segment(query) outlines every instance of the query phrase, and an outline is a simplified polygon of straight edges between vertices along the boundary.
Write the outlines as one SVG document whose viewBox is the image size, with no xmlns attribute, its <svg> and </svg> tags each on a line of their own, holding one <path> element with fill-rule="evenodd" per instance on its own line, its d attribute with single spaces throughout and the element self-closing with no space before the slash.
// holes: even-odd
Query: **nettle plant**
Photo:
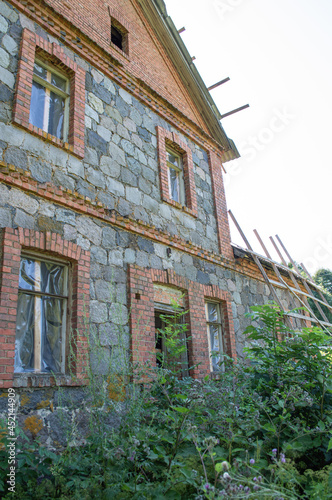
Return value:
<svg viewBox="0 0 332 500">
<path fill-rule="evenodd" d="M 284 314 L 276 304 L 252 307 L 250 317 L 256 326 L 251 325 L 244 332 L 252 343 L 246 350 L 247 356 L 251 363 L 250 369 L 252 394 L 257 396 L 256 401 L 260 411 L 260 431 L 269 447 L 285 452 L 296 460 L 300 469 L 308 468 L 317 470 L 332 462 L 332 337 L 318 328 L 305 328 L 301 331 L 289 330 L 284 321 Z"/>
</svg>

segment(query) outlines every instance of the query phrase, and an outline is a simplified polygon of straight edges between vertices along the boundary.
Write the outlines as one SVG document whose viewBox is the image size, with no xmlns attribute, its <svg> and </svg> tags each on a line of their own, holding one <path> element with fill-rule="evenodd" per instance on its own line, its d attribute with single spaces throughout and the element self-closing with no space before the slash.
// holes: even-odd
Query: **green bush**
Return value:
<svg viewBox="0 0 332 500">
<path fill-rule="evenodd" d="M 150 370 L 151 383 L 143 387 L 133 384 L 127 390 L 127 396 L 122 403 L 106 400 L 110 392 L 98 393 L 98 388 L 107 387 L 110 375 L 94 384 L 92 393 L 98 404 L 91 406 L 91 433 L 80 447 L 68 447 L 62 454 L 54 454 L 39 446 L 37 440 L 32 443 L 21 439 L 17 457 L 16 494 L 6 493 L 5 468 L 0 466 L 3 498 L 66 499 L 212 499 L 244 498 L 274 500 L 289 499 L 332 499 L 332 441 L 331 437 L 332 417 L 332 389 L 331 338 L 318 329 L 306 329 L 301 332 L 291 331 L 285 327 L 282 312 L 274 305 L 253 307 L 251 315 L 253 323 L 245 332 L 251 344 L 246 350 L 249 364 L 235 364 L 229 359 L 224 359 L 225 371 L 217 381 L 207 377 L 201 381 L 178 377 L 177 370 L 164 369 Z M 116 411 L 121 416 L 118 428 L 110 428 L 103 416 Z"/>
</svg>

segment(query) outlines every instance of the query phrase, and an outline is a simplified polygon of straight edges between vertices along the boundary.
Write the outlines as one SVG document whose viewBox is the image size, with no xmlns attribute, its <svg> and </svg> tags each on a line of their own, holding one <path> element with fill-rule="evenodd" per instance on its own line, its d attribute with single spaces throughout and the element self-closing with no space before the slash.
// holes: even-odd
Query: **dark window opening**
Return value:
<svg viewBox="0 0 332 500">
<path fill-rule="evenodd" d="M 111 42 L 121 50 L 123 51 L 124 49 L 124 39 L 123 35 L 119 29 L 117 28 L 112 24 L 111 27 Z"/>
<path fill-rule="evenodd" d="M 176 325 L 176 320 L 173 314 L 168 311 L 155 310 L 155 322 L 156 342 L 155 346 L 156 352 L 156 363 L 158 367 L 172 370 L 178 372 L 180 377 L 189 377 L 189 364 L 188 357 L 187 340 L 185 331 Z M 180 333 L 178 333 L 179 345 L 185 345 L 186 348 L 180 354 L 177 358 L 172 355 L 171 350 L 167 346 L 167 330 L 171 331 L 173 327 L 172 321 L 174 321 L 174 329 Z M 183 316 L 180 321 L 183 325 Z"/>
</svg>

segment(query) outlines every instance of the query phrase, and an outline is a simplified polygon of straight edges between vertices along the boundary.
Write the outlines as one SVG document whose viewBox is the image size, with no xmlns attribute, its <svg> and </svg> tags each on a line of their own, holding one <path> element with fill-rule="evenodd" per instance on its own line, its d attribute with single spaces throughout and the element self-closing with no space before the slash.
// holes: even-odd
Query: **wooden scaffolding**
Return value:
<svg viewBox="0 0 332 500">
<path fill-rule="evenodd" d="M 307 327 L 313 324 L 320 326 L 327 333 L 332 336 L 332 326 L 327 316 L 327 311 L 332 312 L 332 307 L 327 301 L 320 287 L 315 283 L 303 264 L 300 265 L 302 272 L 292 258 L 278 235 L 274 238 L 270 237 L 271 242 L 277 253 L 282 263 L 274 262 L 256 229 L 254 232 L 265 254 L 265 257 L 254 251 L 230 209 L 228 212 L 231 219 L 246 245 L 246 249 L 237 248 L 241 251 L 242 250 L 251 257 L 261 273 L 273 297 L 273 299 L 279 306 L 285 315 L 288 326 L 293 329 L 295 328 L 295 321 L 299 321 L 301 325 Z M 303 313 L 285 309 L 277 293 L 277 289 L 283 289 L 289 297 L 297 300 Z M 266 270 L 268 268 L 272 269 L 276 278 L 271 280 Z M 316 305 L 318 312 L 315 314 L 309 302 L 309 300 Z M 286 259 L 292 265 L 292 269 L 288 265 Z M 288 284 L 286 280 L 288 277 Z"/>
</svg>

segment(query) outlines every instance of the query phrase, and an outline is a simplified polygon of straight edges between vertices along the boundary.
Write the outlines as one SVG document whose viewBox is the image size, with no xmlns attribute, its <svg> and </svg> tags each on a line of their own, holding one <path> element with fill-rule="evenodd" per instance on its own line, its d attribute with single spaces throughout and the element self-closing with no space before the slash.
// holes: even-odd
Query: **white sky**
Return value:
<svg viewBox="0 0 332 500">
<path fill-rule="evenodd" d="M 195 64 L 207 87 L 229 76 L 231 80 L 210 92 L 220 111 L 224 113 L 248 103 L 251 107 L 222 120 L 227 135 L 234 140 L 242 158 L 225 164 L 228 173 L 225 177 L 227 202 L 247 237 L 256 251 L 263 252 L 252 230 L 257 229 L 274 258 L 279 261 L 268 238 L 278 234 L 294 259 L 305 264 L 311 273 L 324 266 L 332 270 L 331 179 L 331 158 L 328 153 L 332 140 L 332 4 L 331 0 L 165 0 L 168 12 L 178 29 L 185 25 L 186 30 L 181 36 L 190 54 L 196 57 Z M 244 247 L 244 244 L 231 223 L 232 241 Z"/>
</svg>

